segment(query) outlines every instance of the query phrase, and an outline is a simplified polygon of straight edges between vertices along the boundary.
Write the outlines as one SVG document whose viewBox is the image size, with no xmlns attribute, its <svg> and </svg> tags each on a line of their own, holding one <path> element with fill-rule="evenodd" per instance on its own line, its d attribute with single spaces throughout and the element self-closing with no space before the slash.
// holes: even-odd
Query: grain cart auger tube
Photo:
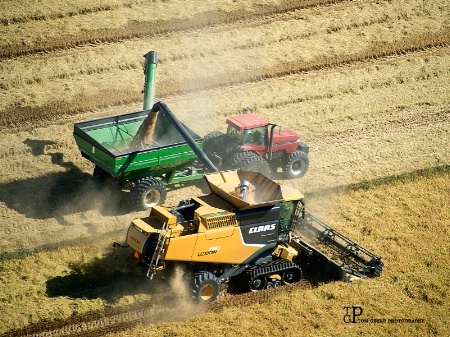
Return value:
<svg viewBox="0 0 450 337">
<path fill-rule="evenodd" d="M 207 134 L 204 138 L 204 150 L 207 155 L 220 170 L 239 169 L 259 172 L 267 176 L 272 172 L 276 172 L 281 167 L 284 177 L 290 179 L 303 177 L 309 168 L 309 147 L 304 143 L 300 141 L 300 136 L 292 130 L 281 129 L 278 125 L 270 123 L 261 116 L 253 113 L 244 114 L 230 117 L 226 120 L 227 130 L 225 134 L 217 131 Z"/>
<path fill-rule="evenodd" d="M 306 212 L 303 194 L 292 188 L 279 184 L 257 172 L 237 170 L 208 173 L 204 177 L 212 193 L 181 201 L 178 206 L 171 208 L 154 206 L 147 217 L 132 220 L 127 233 L 127 246 L 135 250 L 134 255 L 146 265 L 148 278 L 174 271 L 176 266 L 180 266 L 184 271 L 186 282 L 192 290 L 194 300 L 198 302 L 210 302 L 218 296 L 221 283 L 229 282 L 251 292 L 301 281 L 304 272 L 307 276 L 319 276 L 323 279 L 350 281 L 357 278 L 364 278 L 381 275 L 383 263 L 381 259 L 333 230 L 333 235 L 325 235 L 324 230 L 331 232 L 330 228 Z M 312 230 L 316 236 L 327 236 L 326 242 L 345 257 L 337 262 L 326 255 L 313 243 L 306 240 L 302 232 L 309 236 Z"/>
</svg>

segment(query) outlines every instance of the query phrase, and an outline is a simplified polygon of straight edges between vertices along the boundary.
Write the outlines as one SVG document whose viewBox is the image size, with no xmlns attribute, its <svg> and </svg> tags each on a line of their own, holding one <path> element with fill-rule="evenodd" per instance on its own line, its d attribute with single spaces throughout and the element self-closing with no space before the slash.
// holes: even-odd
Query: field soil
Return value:
<svg viewBox="0 0 450 337">
<path fill-rule="evenodd" d="M 271 0 L 157 1 L 126 0 L 56 2 L 7 0 L 0 3 L 0 253 L 0 333 L 7 335 L 99 335 L 142 336 L 165 335 L 203 336 L 222 335 L 293 335 L 302 330 L 307 336 L 346 335 L 445 335 L 448 322 L 449 293 L 448 262 L 449 213 L 450 117 L 450 6 L 448 1 L 395 0 L 391 1 L 293 1 Z M 305 283 L 261 294 L 232 294 L 224 290 L 218 303 L 201 309 L 184 300 L 182 277 L 168 285 L 160 280 L 151 285 L 129 263 L 127 254 L 110 248 L 113 241 L 123 242 L 130 220 L 148 212 L 132 212 L 125 206 L 128 193 L 111 186 L 99 193 L 92 180 L 93 164 L 82 157 L 72 136 L 74 122 L 142 110 L 143 55 L 152 50 L 157 51 L 156 100 L 163 100 L 183 123 L 202 136 L 212 131 L 226 131 L 226 118 L 249 108 L 284 129 L 294 129 L 310 148 L 310 169 L 303 178 L 284 181 L 278 171 L 271 178 L 300 190 L 307 198 L 309 211 L 387 260 L 383 276 L 366 282 L 318 284 Z M 360 305 L 365 310 L 363 318 L 421 318 L 423 323 L 343 323 L 344 306 Z M 165 204 L 174 206 L 180 200 L 204 193 L 196 182 L 171 188 Z M 174 303 L 172 293 L 182 300 Z"/>
</svg>

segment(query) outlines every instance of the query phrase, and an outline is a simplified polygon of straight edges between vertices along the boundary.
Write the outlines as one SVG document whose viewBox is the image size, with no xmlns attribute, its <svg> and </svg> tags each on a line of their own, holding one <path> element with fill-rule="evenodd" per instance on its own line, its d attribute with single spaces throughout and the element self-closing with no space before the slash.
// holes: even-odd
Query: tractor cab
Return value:
<svg viewBox="0 0 450 337">
<path fill-rule="evenodd" d="M 267 146 L 268 134 L 268 127 L 270 124 L 262 117 L 258 115 L 254 114 L 245 114 L 231 117 L 227 119 L 228 128 L 227 129 L 227 135 L 239 144 L 242 145 L 246 145 Z"/>
<path fill-rule="evenodd" d="M 231 138 L 243 148 L 243 150 L 254 150 L 260 153 L 264 157 L 270 146 L 275 146 L 274 151 L 283 151 L 286 153 L 290 153 L 296 150 L 299 143 L 300 142 L 299 137 L 296 133 L 290 130 L 281 130 L 274 132 L 274 130 L 277 125 L 270 123 L 262 117 L 254 113 L 232 116 L 226 120 L 228 126 L 227 131 L 227 135 Z"/>
</svg>

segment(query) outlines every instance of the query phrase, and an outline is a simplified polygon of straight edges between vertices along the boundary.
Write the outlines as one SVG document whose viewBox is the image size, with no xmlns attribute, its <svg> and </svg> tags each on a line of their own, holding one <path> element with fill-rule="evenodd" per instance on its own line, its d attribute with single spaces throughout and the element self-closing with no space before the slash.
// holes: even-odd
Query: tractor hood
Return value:
<svg viewBox="0 0 450 337">
<path fill-rule="evenodd" d="M 274 205 L 281 202 L 286 201 L 300 200 L 303 196 L 300 192 L 293 188 L 279 184 L 260 173 L 240 170 L 231 170 L 214 173 L 205 174 L 204 178 L 212 192 L 220 197 L 232 205 L 238 210 L 243 210 L 266 206 Z"/>
</svg>

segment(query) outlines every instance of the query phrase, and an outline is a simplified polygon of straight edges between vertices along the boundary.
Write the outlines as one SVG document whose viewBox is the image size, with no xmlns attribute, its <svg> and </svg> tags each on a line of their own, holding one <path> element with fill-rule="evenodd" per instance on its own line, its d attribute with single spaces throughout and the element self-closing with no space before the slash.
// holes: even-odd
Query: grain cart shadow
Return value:
<svg viewBox="0 0 450 337">
<path fill-rule="evenodd" d="M 127 213 L 120 193 L 108 193 L 108 188 L 118 188 L 114 186 L 107 186 L 105 191 L 99 191 L 93 182 L 92 175 L 84 172 L 72 162 L 64 160 L 64 155 L 59 152 L 51 152 L 45 148 L 55 145 L 53 141 L 27 139 L 23 142 L 31 148 L 31 153 L 37 157 L 50 156 L 51 163 L 62 168 L 59 172 L 54 172 L 11 182 L 0 185 L 0 201 L 4 202 L 8 207 L 29 218 L 40 219 L 57 218 L 61 224 L 71 225 L 63 218 L 66 215 L 93 210 L 98 210 L 103 215 L 114 215 Z"/>
<path fill-rule="evenodd" d="M 71 270 L 70 274 L 63 276 L 58 276 L 47 280 L 46 285 L 46 295 L 51 298 L 58 297 L 68 297 L 74 299 L 101 299 L 112 302 L 126 295 L 136 295 L 144 293 L 150 294 L 159 292 L 163 281 L 157 280 L 150 282 L 146 278 L 142 266 L 137 266 L 137 261 L 127 249 L 114 249 L 101 258 L 95 258 L 91 261 L 87 262 L 75 262 L 70 265 Z"/>
</svg>

